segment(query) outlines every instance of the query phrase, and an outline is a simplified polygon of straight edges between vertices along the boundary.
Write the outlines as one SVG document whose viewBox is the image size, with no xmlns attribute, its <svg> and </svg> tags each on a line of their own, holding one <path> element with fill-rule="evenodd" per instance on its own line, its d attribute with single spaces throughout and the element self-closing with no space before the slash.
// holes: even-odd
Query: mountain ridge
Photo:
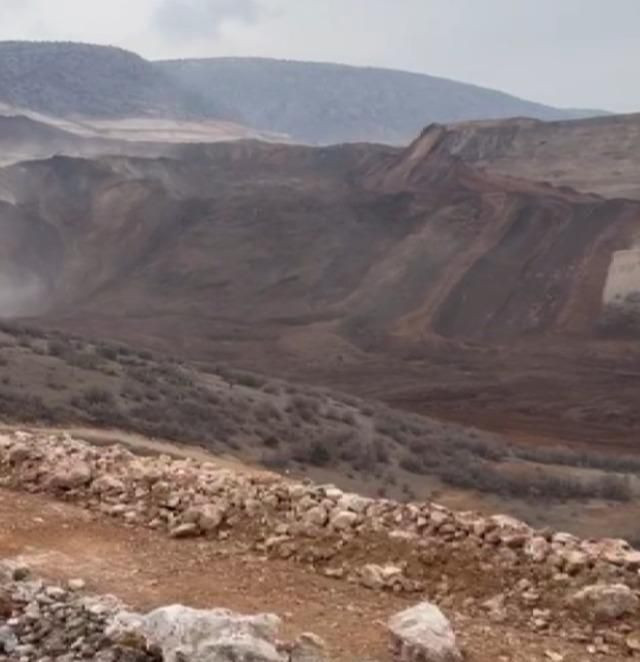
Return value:
<svg viewBox="0 0 640 662">
<path fill-rule="evenodd" d="M 503 118 L 521 114 L 547 119 L 570 119 L 603 111 L 579 111 L 558 109 L 522 99 L 504 92 L 427 74 L 375 67 L 362 67 L 334 63 L 243 57 L 220 57 L 195 59 L 161 60 L 156 63 L 190 89 L 219 89 L 251 124 L 270 130 L 289 133 L 295 139 L 315 144 L 365 141 L 370 142 L 405 143 L 429 122 L 448 122 L 485 117 Z"/>
<path fill-rule="evenodd" d="M 247 58 L 213 58 L 201 60 L 163 61 L 153 62 L 122 48 L 70 42 L 34 42 L 0 41 L 0 104 L 69 120 L 110 120 L 128 118 L 164 119 L 200 122 L 213 120 L 240 123 L 255 131 L 279 135 L 301 143 L 376 142 L 405 144 L 430 121 L 446 122 L 493 117 L 524 115 L 547 119 L 576 117 L 576 111 L 556 109 L 478 86 L 423 74 L 371 67 Z M 577 111 L 591 114 L 598 111 Z"/>
</svg>

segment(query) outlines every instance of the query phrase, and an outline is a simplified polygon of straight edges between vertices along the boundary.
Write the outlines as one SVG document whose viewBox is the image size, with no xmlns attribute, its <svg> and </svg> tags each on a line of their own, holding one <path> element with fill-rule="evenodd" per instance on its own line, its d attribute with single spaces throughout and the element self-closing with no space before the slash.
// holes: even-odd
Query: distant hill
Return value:
<svg viewBox="0 0 640 662">
<path fill-rule="evenodd" d="M 409 143 L 428 123 L 521 117 L 555 121 L 597 115 L 598 111 L 560 110 L 524 100 L 496 91 L 426 75 L 372 68 L 248 58 L 227 58 L 150 62 L 133 53 L 118 48 L 66 42 L 9 42 L 0 42 L 0 105 L 11 109 L 10 114 L 38 113 L 59 119 L 112 121 L 133 118 L 198 122 L 209 120 L 230 122 L 234 127 L 221 127 L 219 135 L 258 135 L 255 130 L 288 136 L 299 142 L 314 144 L 353 142 Z M 199 133 L 193 125 L 188 130 L 194 135 Z M 164 133 L 178 130 L 171 125 Z M 109 137 L 123 137 L 119 131 Z M 151 139 L 159 138 L 158 130 Z"/>
<path fill-rule="evenodd" d="M 240 114 L 236 119 L 257 128 L 291 135 L 295 140 L 311 143 L 370 141 L 389 143 L 408 143 L 426 125 L 433 122 L 446 123 L 476 119 L 495 119 L 513 117 L 528 117 L 546 120 L 572 119 L 604 113 L 598 111 L 562 110 L 531 102 L 497 91 L 426 75 L 390 70 L 339 65 L 252 58 L 214 58 L 195 60 L 166 61 L 157 63 L 160 70 L 169 74 L 185 88 L 204 95 L 213 102 L 221 100 Z"/>
<path fill-rule="evenodd" d="M 224 111 L 210 98 L 206 99 L 195 92 L 182 89 L 180 85 L 159 68 L 135 54 L 118 48 L 74 43 L 22 42 L 0 42 L 0 103 L 59 117 L 71 116 L 108 118 L 117 117 L 214 117 L 223 115 Z"/>
</svg>

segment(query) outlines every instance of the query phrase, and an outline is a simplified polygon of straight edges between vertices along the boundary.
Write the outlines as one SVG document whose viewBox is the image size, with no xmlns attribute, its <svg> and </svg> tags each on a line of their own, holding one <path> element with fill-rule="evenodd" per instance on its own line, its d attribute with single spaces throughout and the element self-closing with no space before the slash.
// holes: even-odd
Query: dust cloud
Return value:
<svg viewBox="0 0 640 662">
<path fill-rule="evenodd" d="M 33 274 L 17 276 L 0 273 L 0 317 L 5 319 L 33 313 L 43 305 L 45 289 L 41 281 Z"/>
</svg>

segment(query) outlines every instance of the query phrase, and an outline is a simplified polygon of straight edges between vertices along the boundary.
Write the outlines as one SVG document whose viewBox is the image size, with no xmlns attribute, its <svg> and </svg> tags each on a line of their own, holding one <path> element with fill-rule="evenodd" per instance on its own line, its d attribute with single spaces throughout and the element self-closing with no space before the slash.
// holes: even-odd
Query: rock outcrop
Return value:
<svg viewBox="0 0 640 662">
<path fill-rule="evenodd" d="M 438 607 L 428 602 L 424 602 L 410 609 L 395 615 L 388 623 L 392 638 L 392 648 L 396 662 L 462 662 L 462 655 L 457 645 L 455 635 L 450 623 Z"/>
<path fill-rule="evenodd" d="M 124 612 L 117 615 L 107 633 L 116 642 L 140 642 L 142 651 L 159 650 L 165 662 L 209 662 L 213 660 L 223 662 L 289 662 L 278 649 L 277 636 L 280 620 L 275 614 L 244 616 L 225 610 L 198 610 L 179 605 L 174 605 L 155 610 L 145 615 Z"/>
<path fill-rule="evenodd" d="M 198 610 L 178 605 L 163 607 L 144 615 L 127 611 L 125 605 L 112 596 L 90 596 L 83 593 L 84 581 L 72 580 L 65 586 L 57 586 L 32 577 L 22 565 L 5 561 L 0 563 L 0 662 L 76 662 L 82 660 L 93 660 L 97 662 L 236 662 L 327 662 L 325 643 L 314 634 L 304 633 L 294 642 L 283 642 L 278 637 L 280 619 L 275 614 L 243 615 L 226 610 Z"/>
</svg>

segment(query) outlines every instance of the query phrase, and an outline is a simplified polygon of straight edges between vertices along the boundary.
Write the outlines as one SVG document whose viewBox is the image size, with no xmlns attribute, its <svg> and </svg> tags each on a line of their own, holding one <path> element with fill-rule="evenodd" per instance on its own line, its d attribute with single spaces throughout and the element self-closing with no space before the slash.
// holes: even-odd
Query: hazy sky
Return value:
<svg viewBox="0 0 640 662">
<path fill-rule="evenodd" d="M 118 45 L 136 51 L 149 58 L 199 57 L 225 55 L 255 55 L 381 66 L 418 71 L 497 88 L 529 99 L 560 106 L 604 108 L 622 112 L 640 111 L 640 0 L 0 0 L 0 39 L 74 40 Z"/>
</svg>

